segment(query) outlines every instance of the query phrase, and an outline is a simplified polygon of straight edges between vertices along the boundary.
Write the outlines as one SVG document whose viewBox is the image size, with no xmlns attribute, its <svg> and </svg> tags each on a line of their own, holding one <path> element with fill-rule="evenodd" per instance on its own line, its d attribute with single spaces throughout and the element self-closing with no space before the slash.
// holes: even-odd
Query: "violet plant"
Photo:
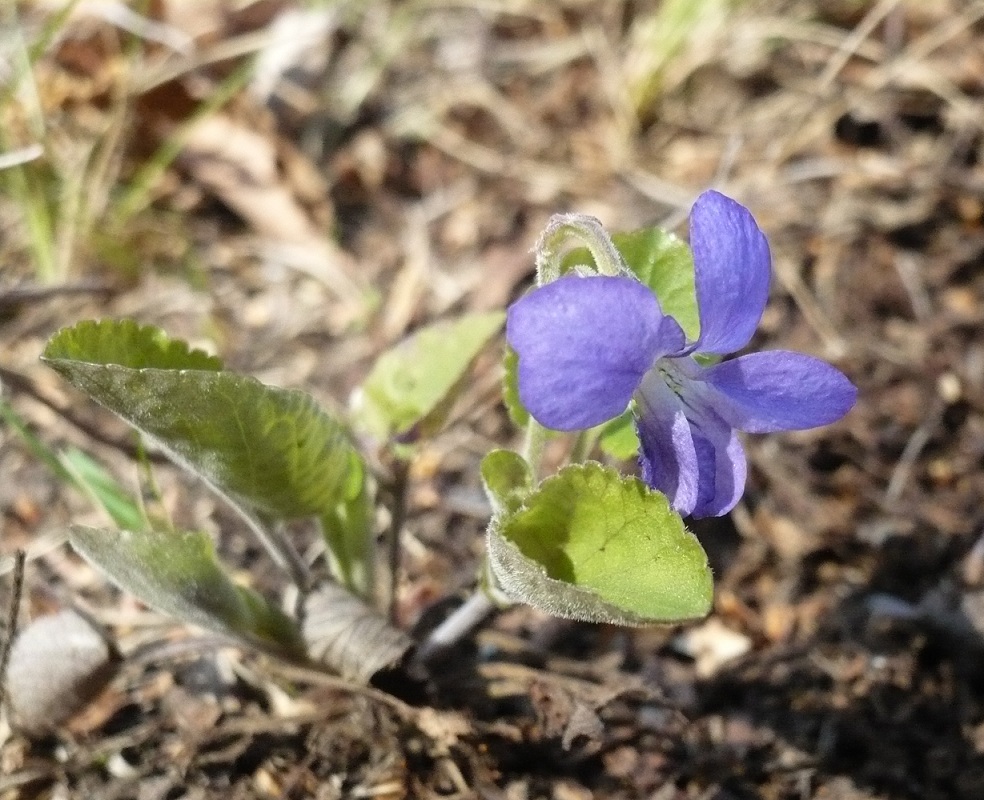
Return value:
<svg viewBox="0 0 984 800">
<path fill-rule="evenodd" d="M 390 575 L 398 558 L 408 467 L 422 441 L 439 433 L 475 359 L 506 322 L 504 399 L 511 418 L 527 431 L 521 451 L 494 450 L 481 461 L 481 478 L 493 510 L 487 531 L 487 561 L 474 596 L 416 647 L 418 663 L 467 632 L 498 604 L 521 601 L 562 617 L 635 625 L 698 619 L 710 611 L 714 585 L 705 553 L 681 516 L 723 515 L 736 504 L 744 488 L 745 460 L 736 431 L 765 432 L 827 425 L 850 410 L 857 390 L 838 370 L 804 354 L 768 352 L 717 361 L 748 344 L 766 304 L 770 276 L 769 245 L 747 210 L 723 195 L 708 191 L 693 206 L 690 246 L 656 228 L 610 237 L 594 219 L 577 215 L 554 217 L 536 246 L 537 287 L 503 312 L 467 315 L 423 328 L 378 359 L 346 413 L 327 411 L 304 392 L 273 387 L 223 368 L 220 360 L 131 321 L 84 322 L 55 334 L 42 358 L 71 383 L 124 419 L 228 502 L 282 568 L 301 599 L 292 609 L 230 579 L 207 534 L 176 530 L 162 515 L 146 513 L 127 529 L 74 527 L 71 545 L 117 584 L 159 610 L 294 661 L 326 667 L 362 681 L 400 660 L 414 643 L 380 613 L 377 507 L 390 506 Z M 323 534 L 330 580 L 318 582 L 283 530 L 284 520 L 313 519 Z M 543 446 L 552 431 L 576 432 L 566 465 L 543 476 Z M 638 450 L 641 479 L 614 468 Z M 569 238 L 584 247 L 564 251 Z"/>
<path fill-rule="evenodd" d="M 854 404 L 857 390 L 841 372 L 814 357 L 783 351 L 755 353 L 706 367 L 697 359 L 731 354 L 748 344 L 765 309 L 772 271 L 767 240 L 746 208 L 717 192 L 707 191 L 696 200 L 689 219 L 700 335 L 689 343 L 680 322 L 663 312 L 656 296 L 619 258 L 598 267 L 615 274 L 592 277 L 568 276 L 545 284 L 513 305 L 508 312 L 507 339 L 519 358 L 519 397 L 532 416 L 545 427 L 565 431 L 591 428 L 619 416 L 632 400 L 641 447 L 640 464 L 644 482 L 668 496 L 675 511 L 696 517 L 719 516 L 733 509 L 744 491 L 747 464 L 736 430 L 758 433 L 813 428 L 839 420 Z"/>
</svg>

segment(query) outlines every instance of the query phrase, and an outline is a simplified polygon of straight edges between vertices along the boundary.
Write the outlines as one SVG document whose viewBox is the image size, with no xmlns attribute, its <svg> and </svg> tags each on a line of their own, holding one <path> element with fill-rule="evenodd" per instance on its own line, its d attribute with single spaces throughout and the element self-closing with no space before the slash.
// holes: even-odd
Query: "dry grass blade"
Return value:
<svg viewBox="0 0 984 800">
<path fill-rule="evenodd" d="M 902 0 L 880 0 L 866 15 L 864 19 L 851 33 L 844 41 L 836 55 L 830 59 L 826 68 L 818 82 L 818 88 L 821 93 L 827 92 L 841 71 L 854 55 L 860 46 L 871 34 L 875 29 L 899 4 Z"/>
<path fill-rule="evenodd" d="M 35 144 L 30 146 L 0 154 L 0 170 L 18 166 L 29 162 L 41 157 L 44 151 L 43 147 L 39 144 Z"/>
</svg>

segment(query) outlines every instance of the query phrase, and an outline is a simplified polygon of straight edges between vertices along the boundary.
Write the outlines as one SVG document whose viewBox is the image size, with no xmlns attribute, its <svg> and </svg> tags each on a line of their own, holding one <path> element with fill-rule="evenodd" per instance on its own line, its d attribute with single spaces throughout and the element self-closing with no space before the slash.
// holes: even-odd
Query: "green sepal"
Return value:
<svg viewBox="0 0 984 800">
<path fill-rule="evenodd" d="M 600 426 L 598 437 L 598 445 L 603 452 L 610 457 L 622 461 L 626 461 L 637 456 L 640 444 L 636 430 L 634 418 L 632 411 L 628 409 L 619 416 Z"/>
<path fill-rule="evenodd" d="M 689 246 L 673 233 L 654 227 L 612 234 L 612 242 L 634 274 L 656 294 L 663 312 L 673 317 L 681 326 L 690 341 L 695 341 L 699 333 L 699 317 L 696 298 L 693 257 Z M 587 248 L 577 248 L 566 254 L 562 262 L 562 269 L 568 271 L 579 265 L 593 265 L 593 258 Z"/>
<path fill-rule="evenodd" d="M 518 355 L 512 347 L 506 345 L 503 360 L 503 372 L 502 387 L 503 401 L 509 418 L 517 428 L 524 429 L 529 422 L 530 418 L 529 412 L 525 409 L 519 397 L 518 374 L 518 366 L 519 360 Z"/>
</svg>

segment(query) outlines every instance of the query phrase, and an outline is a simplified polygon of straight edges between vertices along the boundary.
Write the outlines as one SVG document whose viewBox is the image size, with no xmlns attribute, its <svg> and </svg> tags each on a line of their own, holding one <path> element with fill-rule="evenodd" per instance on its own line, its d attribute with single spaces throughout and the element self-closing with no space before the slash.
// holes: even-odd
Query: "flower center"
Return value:
<svg viewBox="0 0 984 800">
<path fill-rule="evenodd" d="M 679 359 L 673 359 L 664 357 L 656 360 L 654 367 L 655 370 L 671 390 L 679 396 L 683 396 L 683 390 L 685 385 L 689 379 L 685 372 L 680 368 L 676 362 Z"/>
</svg>

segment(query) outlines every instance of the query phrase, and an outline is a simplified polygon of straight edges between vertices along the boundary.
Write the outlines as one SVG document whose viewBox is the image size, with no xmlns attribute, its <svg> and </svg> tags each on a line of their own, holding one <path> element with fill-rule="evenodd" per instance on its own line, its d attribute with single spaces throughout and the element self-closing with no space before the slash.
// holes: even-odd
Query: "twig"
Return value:
<svg viewBox="0 0 984 800">
<path fill-rule="evenodd" d="M 34 160 L 41 157 L 44 152 L 43 147 L 39 144 L 34 144 L 29 146 L 0 154 L 0 170 L 16 167 Z"/>
<path fill-rule="evenodd" d="M 907 294 L 915 316 L 920 323 L 926 324 L 933 314 L 933 308 L 931 299 L 924 283 L 921 278 L 921 271 L 915 257 L 900 251 L 893 260 L 893 264 Z"/>
<path fill-rule="evenodd" d="M 849 350 L 849 346 L 809 289 L 800 273 L 785 259 L 777 259 L 774 264 L 774 274 L 799 309 L 808 325 L 817 333 L 824 342 L 826 356 L 833 359 L 843 358 Z"/>
<path fill-rule="evenodd" d="M 307 667 L 288 664 L 280 661 L 271 660 L 267 663 L 269 669 L 291 680 L 324 686 L 362 696 L 388 706 L 398 713 L 404 720 L 414 722 L 420 714 L 417 709 L 394 696 L 373 687 L 359 684 L 338 676 Z"/>
<path fill-rule="evenodd" d="M 0 292 L 0 311 L 15 307 L 30 302 L 47 300 L 54 297 L 69 295 L 78 295 L 93 294 L 109 296 L 115 292 L 114 288 L 108 284 L 99 282 L 81 282 L 54 286 L 22 285 L 4 289 Z"/>
<path fill-rule="evenodd" d="M 6 674 L 19 617 L 23 588 L 26 558 L 26 552 L 22 549 L 17 549 L 14 555 L 14 567 L 12 583 L 12 596 L 6 622 L 6 638 L 0 649 L 0 708 L 2 708 L 5 700 Z"/>
<path fill-rule="evenodd" d="M 901 0 L 882 0 L 870 10 L 866 16 L 844 41 L 838 53 L 831 57 L 824 72 L 817 83 L 820 93 L 826 92 L 838 75 L 864 41 L 874 30 L 883 19 L 887 17 Z"/>
<path fill-rule="evenodd" d="M 429 634 L 425 640 L 419 645 L 413 656 L 414 664 L 422 667 L 436 655 L 459 641 L 484 621 L 497 608 L 482 589 L 479 589 Z"/>
<path fill-rule="evenodd" d="M 984 2 L 979 0 L 966 6 L 957 16 L 947 16 L 937 25 L 908 44 L 904 51 L 883 65 L 880 70 L 881 74 L 871 86 L 872 90 L 882 89 L 902 71 L 911 70 L 913 65 L 925 59 L 941 46 L 975 25 L 984 15 Z"/>
<path fill-rule="evenodd" d="M 937 398 L 929 412 L 910 437 L 894 469 L 884 496 L 884 504 L 888 506 L 892 505 L 900 498 L 909 479 L 919 455 L 928 443 L 942 416 L 945 406 L 945 401 L 941 398 Z"/>
</svg>

